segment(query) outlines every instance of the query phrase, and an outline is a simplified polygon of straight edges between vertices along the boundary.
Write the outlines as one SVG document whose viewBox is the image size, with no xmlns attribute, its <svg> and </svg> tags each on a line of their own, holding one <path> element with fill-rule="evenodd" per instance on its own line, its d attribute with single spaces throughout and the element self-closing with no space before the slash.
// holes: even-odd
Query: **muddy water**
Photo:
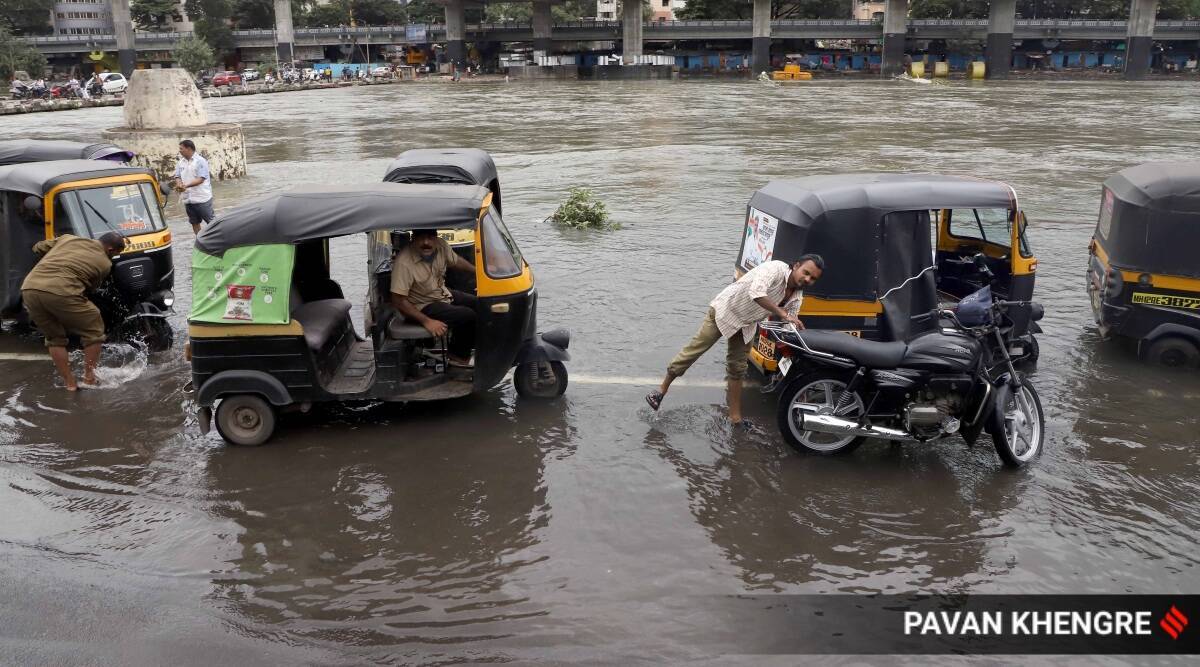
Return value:
<svg viewBox="0 0 1200 667">
<path fill-rule="evenodd" d="M 0 360 L 0 612 L 5 662 L 237 663 L 670 660 L 756 650 L 725 613 L 721 596 L 740 593 L 866 591 L 1072 592 L 1193 592 L 1200 587 L 1195 546 L 1200 520 L 1200 380 L 1140 366 L 1122 348 L 1098 344 L 1082 285 L 1087 246 L 1102 178 L 1124 166 L 1148 160 L 1193 157 L 1200 137 L 1196 84 L 1029 83 L 931 86 L 861 83 L 786 87 L 713 83 L 402 86 L 209 100 L 210 117 L 244 123 L 252 175 L 215 187 L 218 210 L 258 193 L 300 182 L 353 183 L 380 179 L 389 158 L 413 146 L 472 145 L 491 150 L 500 166 L 508 224 L 536 270 L 542 325 L 573 330 L 572 386 L 563 400 L 546 405 L 517 403 L 509 386 L 450 405 L 342 407 L 287 421 L 273 444 L 256 450 L 232 449 L 198 433 L 183 388 L 189 372 L 181 359 L 106 371 L 107 389 L 70 396 L 55 387 L 49 363 Z M 835 461 L 792 455 L 772 431 L 773 405 L 750 388 L 747 411 L 767 429 L 731 433 L 721 406 L 719 353 L 703 360 L 654 416 L 640 397 L 696 326 L 708 300 L 729 279 L 743 207 L 750 193 L 770 178 L 851 170 L 933 170 L 1003 179 L 1018 189 L 1040 265 L 1037 294 L 1046 306 L 1041 364 L 1034 378 L 1045 403 L 1049 437 L 1045 454 L 1029 471 L 1004 471 L 988 442 L 969 449 L 959 440 L 907 448 L 874 443 Z M 4 118 L 4 135 L 86 139 L 119 122 L 119 108 Z M 597 191 L 624 229 L 605 234 L 563 233 L 541 223 L 574 184 Z M 365 294 L 361 238 L 337 244 L 337 276 L 353 301 Z M 181 312 L 186 311 L 189 229 L 172 202 Z M 38 342 L 4 336 L 4 352 L 37 354 Z"/>
</svg>

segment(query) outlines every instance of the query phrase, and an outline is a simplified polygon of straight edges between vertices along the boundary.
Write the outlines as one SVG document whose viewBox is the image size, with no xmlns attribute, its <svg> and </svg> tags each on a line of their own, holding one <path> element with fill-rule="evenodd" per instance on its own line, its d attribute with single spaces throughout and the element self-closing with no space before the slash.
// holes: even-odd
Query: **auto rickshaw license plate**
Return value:
<svg viewBox="0 0 1200 667">
<path fill-rule="evenodd" d="M 760 337 L 756 343 L 756 349 L 765 359 L 774 359 L 775 355 L 775 343 L 769 339 Z"/>
</svg>

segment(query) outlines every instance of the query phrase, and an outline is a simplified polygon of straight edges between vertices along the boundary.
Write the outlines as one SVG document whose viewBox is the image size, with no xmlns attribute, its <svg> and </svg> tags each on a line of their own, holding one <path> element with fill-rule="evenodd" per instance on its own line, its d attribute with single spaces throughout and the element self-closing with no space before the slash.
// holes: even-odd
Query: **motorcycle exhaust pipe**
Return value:
<svg viewBox="0 0 1200 667">
<path fill-rule="evenodd" d="M 817 414 L 800 410 L 800 428 L 804 430 L 840 436 L 858 436 L 890 440 L 916 442 L 915 438 L 906 432 L 901 430 L 877 426 L 863 427 L 856 422 L 829 415 Z"/>
</svg>

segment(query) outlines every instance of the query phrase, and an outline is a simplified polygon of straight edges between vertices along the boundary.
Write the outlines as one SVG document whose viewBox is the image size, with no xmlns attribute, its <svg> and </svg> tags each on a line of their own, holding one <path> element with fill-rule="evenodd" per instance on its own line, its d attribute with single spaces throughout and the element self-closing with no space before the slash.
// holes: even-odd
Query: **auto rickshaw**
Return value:
<svg viewBox="0 0 1200 667">
<path fill-rule="evenodd" d="M 79 159 L 88 160 L 102 160 L 126 165 L 136 154 L 110 143 L 89 143 L 58 140 L 24 139 L 0 140 L 0 166 L 36 162 Z"/>
<path fill-rule="evenodd" d="M 1146 163 L 1123 170 L 1105 180 L 1097 226 L 1091 241 L 1087 285 L 1093 312 L 1103 337 L 1117 336 L 1136 340 L 1140 357 L 1165 366 L 1193 368 L 1200 364 L 1200 260 L 1195 253 L 1200 239 L 1200 161 Z"/>
<path fill-rule="evenodd" d="M 189 355 L 201 430 L 207 432 L 214 418 L 219 435 L 234 445 L 260 445 L 272 437 L 280 410 L 306 410 L 317 402 L 378 400 L 400 402 L 450 399 L 492 389 L 515 367 L 514 383 L 519 395 L 551 399 L 567 389 L 568 331 L 536 332 L 536 291 L 532 272 L 505 227 L 488 189 L 479 186 L 376 183 L 357 187 L 301 186 L 253 201 L 224 213 L 198 235 L 193 256 L 193 304 L 189 319 Z M 446 363 L 445 341 L 401 317 L 386 301 L 393 257 L 409 243 L 411 231 L 426 228 L 474 231 L 475 293 L 478 299 L 474 369 L 457 368 Z M 351 305 L 330 273 L 329 239 L 366 233 L 370 290 L 365 310 L 364 337 L 358 334 L 350 317 Z"/>
<path fill-rule="evenodd" d="M 962 177 L 922 174 L 851 174 L 818 176 L 772 182 L 755 193 L 749 203 L 736 266 L 737 276 L 770 259 L 791 262 L 807 252 L 822 255 L 826 265 L 821 279 L 806 291 L 799 315 L 807 328 L 839 330 L 868 340 L 905 341 L 942 326 L 937 312 L 990 284 L 996 300 L 1028 301 L 1033 297 L 1036 262 L 1025 236 L 1026 220 L 1012 188 L 1002 183 Z M 1012 359 L 1035 362 L 1041 306 L 1032 304 L 1009 310 L 1010 324 L 1003 333 Z M 749 354 L 751 364 L 769 380 L 778 379 L 776 345 L 766 331 L 761 331 Z"/>
<path fill-rule="evenodd" d="M 393 183 L 478 185 L 488 188 L 493 196 L 492 204 L 498 213 L 502 213 L 501 193 L 497 169 L 491 156 L 484 150 L 472 148 L 446 148 L 442 149 L 415 149 L 404 152 L 389 165 L 383 181 Z M 450 243 L 458 253 L 470 259 L 474 242 L 473 229 L 459 230 L 440 230 L 439 235 Z"/>
<path fill-rule="evenodd" d="M 149 169 L 130 167 L 103 160 L 61 160 L 0 166 L 0 282 L 0 316 L 21 317 L 21 284 L 38 259 L 31 249 L 36 242 L 67 234 L 93 239 L 113 230 L 126 236 L 127 248 L 115 261 L 111 274 L 93 298 L 103 316 L 109 340 L 139 344 L 155 352 L 171 347 L 172 331 L 167 318 L 174 301 L 174 275 L 170 233 L 161 210 L 165 202 L 154 173 Z"/>
</svg>

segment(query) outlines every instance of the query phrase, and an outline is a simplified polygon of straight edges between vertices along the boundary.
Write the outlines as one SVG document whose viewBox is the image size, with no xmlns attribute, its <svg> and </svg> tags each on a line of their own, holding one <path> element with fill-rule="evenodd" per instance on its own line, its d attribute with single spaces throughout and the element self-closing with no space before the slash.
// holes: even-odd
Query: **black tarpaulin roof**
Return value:
<svg viewBox="0 0 1200 667">
<path fill-rule="evenodd" d="M 496 167 L 490 155 L 484 150 L 472 148 L 446 148 L 444 149 L 415 149 L 404 152 L 389 165 L 384 180 L 388 182 L 423 183 L 455 183 L 481 185 L 487 185 L 497 178 Z"/>
<path fill-rule="evenodd" d="M 14 191 L 41 196 L 51 187 L 66 181 L 136 174 L 148 174 L 153 175 L 153 171 L 144 168 L 120 166 L 114 163 L 101 160 L 58 160 L 60 161 L 36 162 L 4 166 L 0 166 L 0 191 Z"/>
<path fill-rule="evenodd" d="M 473 227 L 489 191 L 484 187 L 467 185 L 430 185 L 374 183 L 362 186 L 342 187 L 311 185 L 298 185 L 288 190 L 256 199 L 221 214 L 196 237 L 196 247 L 203 252 L 215 254 L 234 247 L 261 244 L 290 243 L 378 230 L 409 230 L 427 228 L 447 229 Z"/>
<path fill-rule="evenodd" d="M 19 164 L 33 162 L 81 159 L 88 160 L 105 160 L 121 162 L 128 162 L 135 154 L 110 143 L 89 143 L 58 140 L 22 139 L 0 141 L 0 165 Z"/>
</svg>

